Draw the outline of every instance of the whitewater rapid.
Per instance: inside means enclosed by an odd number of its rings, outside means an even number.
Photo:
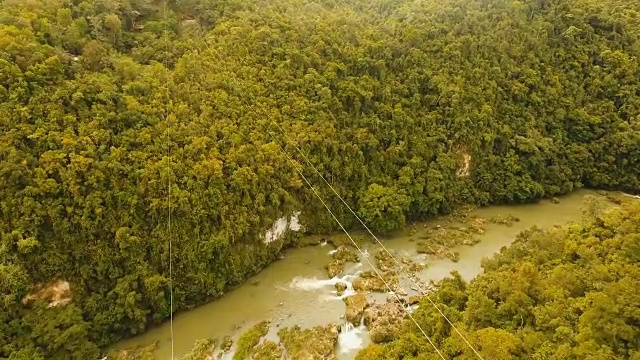
[[[362,267],[362,263],[357,263],[352,268],[350,273],[328,279],[320,279],[313,277],[295,277],[289,284],[289,288],[301,291],[320,291],[324,290],[320,296],[323,301],[341,301],[346,298],[356,294],[353,288],[353,282],[362,272],[358,270]],[[340,327],[340,332],[338,337],[337,354],[339,358],[353,358],[357,352],[367,346],[370,342],[369,334],[363,320],[359,324],[355,324],[345,321]],[[335,287],[336,283],[342,283],[346,285],[345,291],[339,296]]]
[[[358,277],[359,271],[354,274],[344,275],[341,277],[336,276],[330,279],[323,279],[299,277],[294,278],[289,285],[290,288],[305,291],[319,290],[325,288],[329,291],[323,295],[323,299],[328,301],[333,300],[341,300],[355,294],[353,287],[352,281]],[[342,295],[337,295],[337,291],[334,286],[338,283],[344,283],[347,287]]]

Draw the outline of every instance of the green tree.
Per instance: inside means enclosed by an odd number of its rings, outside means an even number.
[[[359,205],[359,214],[366,222],[370,223],[375,230],[386,232],[390,232],[402,228],[405,224],[405,212],[409,204],[410,199],[401,192],[394,188],[385,187],[374,183],[369,186],[360,200]]]

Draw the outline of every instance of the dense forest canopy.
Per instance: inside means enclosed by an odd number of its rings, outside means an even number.
[[[640,204],[636,202],[613,212],[594,214],[585,222],[572,225],[566,229],[532,229],[521,233],[515,243],[493,258],[484,260],[484,274],[467,283],[458,275],[441,282],[432,299],[468,338],[486,359],[498,360],[517,359],[640,359],[640,271]],[[360,352],[355,360],[388,359],[441,359],[413,323],[408,322],[399,338],[383,345],[373,345]],[[447,359],[478,359],[443,318],[426,300],[413,315],[422,328]]]
[[[264,246],[263,235],[275,220],[298,211],[306,232],[328,232],[337,227],[274,143],[286,143],[279,126],[375,231],[394,231],[410,220],[446,213],[459,204],[519,203],[561,194],[581,186],[640,192],[640,4],[635,0],[405,0],[224,0],[175,0],[166,4],[151,0],[7,0],[0,8],[0,359],[89,359],[98,355],[98,347],[141,332],[169,317],[168,240],[173,239],[175,309],[185,310],[219,295],[274,259],[281,247],[296,242],[292,237]],[[353,226],[354,218],[324,186],[320,190],[342,221]],[[172,227],[167,229],[170,190]],[[303,163],[290,142],[286,150]],[[45,296],[52,283],[59,293]],[[57,295],[59,306],[50,306]]]

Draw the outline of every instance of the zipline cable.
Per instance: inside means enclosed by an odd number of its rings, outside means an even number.
[[[293,146],[322,179],[325,183],[356,218],[360,223],[390,257],[401,270],[401,272],[413,282],[428,301],[442,316],[461,338],[475,354],[479,359],[484,360],[480,354],[471,344],[466,338],[428,295],[426,291],[422,287],[419,281],[414,280],[408,273],[402,263],[396,259],[393,255],[373,233],[360,217],[356,213],[339,194],[334,188],[311,162],[301,149],[288,137],[286,133],[278,123],[274,121],[274,123],[288,142]]]
[[[171,143],[170,133],[171,129],[171,121],[169,117],[170,98],[169,85],[169,78],[170,72],[168,64],[169,48],[169,44],[167,22],[167,0],[163,1],[164,32],[163,32],[165,45],[164,54],[164,65],[166,73],[165,84],[165,120],[167,124],[166,136],[167,156],[167,164],[166,168],[167,178],[167,193],[168,213],[167,230],[169,257],[169,278],[170,300],[170,326],[171,348],[171,359],[174,360],[174,341],[173,318],[173,289],[172,258],[171,212],[171,149],[170,151]]]
[[[267,127],[267,126],[258,122],[271,137],[281,151],[287,158],[292,165],[318,198],[340,227],[363,257],[374,270],[377,275],[385,285],[389,292],[392,292],[402,308],[405,310],[413,322],[443,360],[445,359],[442,354],[430,338],[407,309],[403,305],[399,297],[390,287],[375,267],[346,230],[315,189],[295,164],[293,160],[286,151],[280,144],[275,136]],[[207,44],[206,36],[202,36],[202,38],[205,43],[207,50],[213,55],[212,45]],[[248,108],[255,109],[242,96],[238,96],[238,99],[244,103]],[[484,360],[470,344],[465,338],[465,341],[480,359]],[[436,307],[441,315],[455,328],[453,325],[440,309]],[[390,253],[375,236],[374,237],[387,253]],[[269,115],[261,109],[264,115],[269,119],[271,119]],[[336,193],[332,186],[331,188],[340,198],[344,203],[344,200]],[[235,88],[238,89],[237,82],[234,81]],[[319,171],[311,164],[315,171],[319,173]],[[256,103],[252,96],[247,93],[247,94]],[[328,183],[324,177],[321,178],[328,184]],[[393,260],[398,263],[396,259],[392,256]],[[434,306],[436,305],[429,299]],[[281,130],[282,133],[282,128],[278,126]],[[309,162],[306,156],[305,159]],[[357,218],[362,222],[359,217]]]
[[[444,360],[445,358],[436,345],[426,333],[413,316],[407,307],[405,307],[397,293],[393,291],[391,287],[380,273],[376,266],[371,261],[367,255],[355,241],[339,220],[320,195],[309,181],[304,175],[293,159],[289,155],[271,131],[265,125],[258,122],[270,136],[276,144],[280,150],[316,196],[349,239],[353,245],[373,270],[378,277],[383,283],[388,292],[393,294],[399,305],[407,314],[412,321],[434,349],[439,356]],[[242,100],[247,105],[246,101]]]
[[[391,288],[375,266],[364,252],[358,245],[334,214],[313,186],[304,175],[293,160],[276,139],[274,135],[263,125],[264,128],[271,137],[281,151],[320,201],[350,240],[354,246],[371,267],[384,284],[388,291],[394,295],[399,304],[404,310],[413,322],[425,337],[440,357],[444,360],[446,359],[431,339],[417,322],[407,307],[404,306],[400,298]]]

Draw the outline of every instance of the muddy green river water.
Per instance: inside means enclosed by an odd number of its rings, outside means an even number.
[[[324,325],[332,322],[345,323],[341,318],[345,311],[344,301],[337,296],[333,285],[338,281],[349,282],[357,272],[367,269],[366,261],[348,267],[340,278],[328,279],[324,266],[330,262],[331,245],[321,245],[286,251],[285,258],[272,264],[241,286],[217,300],[187,312],[174,315],[174,346],[176,358],[188,352],[198,338],[219,338],[229,335],[236,337],[258,321],[270,320],[272,325],[268,337],[277,340],[277,327],[297,325],[305,327]],[[488,224],[480,242],[473,246],[462,246],[456,249],[460,254],[458,262],[419,255],[416,251],[416,244],[408,238],[420,236],[420,232],[437,225],[438,220],[417,224],[418,234],[404,234],[384,239],[384,245],[391,251],[420,263],[427,263],[427,268],[420,274],[423,280],[437,280],[447,276],[452,271],[457,270],[465,279],[470,280],[481,272],[481,260],[499,251],[501,247],[509,245],[519,232],[535,225],[542,227],[561,225],[581,218],[584,195],[601,196],[589,190],[580,190],[561,198],[558,205],[545,200],[536,204],[509,206],[495,206],[477,209],[474,213],[483,217],[511,214],[521,220],[510,226]],[[171,359],[170,327],[168,322],[139,336],[117,344],[115,348],[125,348],[157,342],[155,357],[162,360]],[[337,354],[340,360],[353,359],[356,353],[369,342],[366,329],[362,326],[344,324],[339,339]],[[380,249],[379,245],[370,244],[366,249],[369,254]]]

